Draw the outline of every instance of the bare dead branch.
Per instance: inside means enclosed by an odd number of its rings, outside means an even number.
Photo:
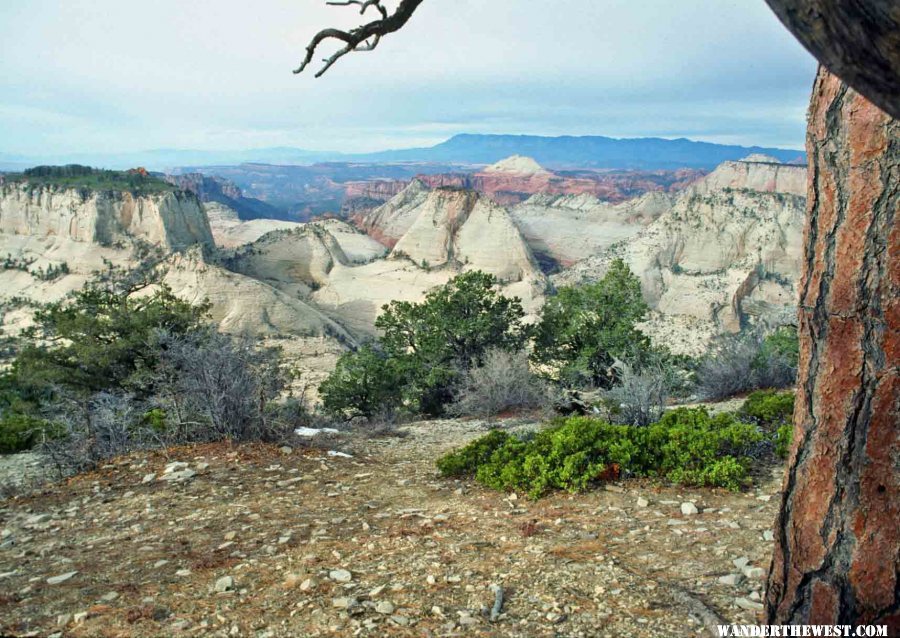
[[[404,26],[418,7],[425,0],[402,0],[392,14],[381,4],[382,0],[329,0],[325,3],[330,6],[359,6],[361,16],[371,7],[376,8],[382,17],[348,31],[332,28],[325,29],[317,33],[306,48],[306,54],[300,66],[292,72],[298,74],[304,71],[312,61],[318,46],[328,39],[342,41],[345,45],[329,57],[323,59],[323,67],[315,74],[316,78],[320,77],[336,62],[346,54],[356,51],[373,51],[378,45],[382,37],[398,30]]]

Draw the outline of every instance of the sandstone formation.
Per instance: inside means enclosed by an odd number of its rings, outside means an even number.
[[[646,171],[626,170],[586,170],[557,173],[546,170],[530,157],[513,156],[485,168],[471,172],[455,172],[418,175],[413,181],[430,189],[451,188],[474,190],[502,205],[512,206],[523,202],[534,194],[555,195],[590,195],[603,201],[615,203],[627,201],[648,192],[676,193],[705,174],[705,171],[690,169]],[[364,219],[366,206],[371,209],[397,195],[408,182],[379,179],[366,182],[347,182],[344,210],[356,219]]]
[[[140,240],[174,252],[199,243],[212,248],[213,240],[208,220],[197,198],[190,194],[177,191],[148,195],[135,196],[127,192],[95,192],[49,186],[35,187],[26,183],[13,182],[0,186],[0,234],[47,238],[56,238],[108,246]]]
[[[805,167],[772,163],[753,156],[741,162],[727,162],[683,192],[670,209],[630,239],[613,245],[600,254],[582,261],[553,278],[558,285],[599,279],[612,259],[620,256],[641,279],[644,295],[656,315],[646,327],[649,333],[660,338],[677,351],[695,354],[705,349],[709,336],[724,331],[735,332],[748,322],[776,320],[796,304],[796,287],[801,259],[801,234],[805,202],[798,185],[805,182]]]
[[[604,202],[591,195],[555,195],[537,194],[510,210],[511,217],[535,254],[563,267],[568,267],[581,260],[601,252],[614,243],[631,238],[645,226],[671,207],[672,199],[669,195],[659,192],[650,192],[638,198],[617,204]]]

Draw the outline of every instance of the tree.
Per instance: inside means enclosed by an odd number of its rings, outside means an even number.
[[[492,275],[477,271],[471,271],[456,277],[445,285],[427,294],[424,301],[417,304],[395,301],[385,306],[375,325],[384,334],[381,341],[386,353],[397,361],[401,372],[406,379],[409,396],[423,413],[434,415],[442,413],[444,405],[452,399],[452,387],[462,371],[482,365],[485,354],[491,348],[515,352],[523,347],[529,332],[523,323],[524,313],[519,299],[505,297],[496,290],[499,281]]]
[[[793,450],[776,527],[776,546],[766,594],[766,616],[769,623],[887,623],[892,634],[900,631],[900,533],[897,528],[900,481],[896,460],[900,454],[900,222],[898,198],[900,139],[896,118],[900,116],[900,49],[897,45],[900,21],[894,0],[765,0],[787,27],[831,72],[820,68],[812,99],[807,136],[811,171],[800,303],[800,361]]]
[[[816,82],[811,103],[808,142],[811,177],[799,313],[800,351],[792,453],[785,479],[783,500],[775,531],[776,544],[766,595],[768,623],[885,623],[900,630],[898,571],[900,560],[900,473],[896,462],[900,454],[900,193],[900,124],[822,68]]]
[[[642,296],[639,281],[622,260],[618,259],[613,261],[604,277],[599,281],[589,285],[561,288],[556,295],[547,300],[541,311],[541,318],[535,330],[534,358],[536,362],[558,369],[561,380],[569,383],[590,382],[609,389],[616,378],[614,366],[617,360],[640,361],[650,350],[649,339],[634,327],[644,317],[649,309]]]
[[[30,342],[14,361],[10,374],[19,388],[45,388],[60,386],[81,395],[107,390],[134,389],[135,374],[154,367],[159,356],[153,344],[154,332],[165,331],[173,335],[183,335],[199,330],[205,323],[209,305],[194,306],[175,297],[167,286],[162,286],[152,294],[136,295],[130,290],[122,290],[100,285],[90,285],[62,301],[50,304],[35,314],[36,325],[29,331]]]
[[[395,410],[402,401],[403,380],[396,362],[370,345],[366,345],[354,352],[344,353],[339,359],[334,370],[319,388],[325,409],[333,414],[349,418],[362,417],[369,419],[377,415]]]

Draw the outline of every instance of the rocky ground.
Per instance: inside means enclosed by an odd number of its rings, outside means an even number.
[[[715,614],[730,622],[755,623],[771,548],[770,531],[777,506],[781,467],[764,469],[755,489],[743,494],[669,487],[630,480],[580,495],[556,494],[537,502],[438,477],[433,462],[440,453],[484,433],[486,424],[475,421],[443,421],[407,425],[405,437],[375,438],[351,436],[334,443],[351,457],[329,455],[329,449],[207,445],[121,459],[97,471],[0,504],[0,634],[16,636],[549,636],[693,636],[707,632],[699,618]],[[502,610],[492,621],[489,613],[502,590]],[[534,424],[506,421],[502,427],[523,428]]]

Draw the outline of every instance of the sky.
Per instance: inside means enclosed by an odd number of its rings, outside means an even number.
[[[687,137],[704,141],[793,148],[803,148],[806,111],[816,63],[779,23],[762,0],[426,0],[404,29],[383,39],[377,51],[346,56],[321,79],[292,75],[311,36],[322,27],[359,24],[358,9],[325,6],[324,0],[1,0],[0,15],[0,154],[36,156],[65,153],[117,153],[163,148],[225,150],[286,146],[325,151],[361,152],[435,144],[457,133]]]

